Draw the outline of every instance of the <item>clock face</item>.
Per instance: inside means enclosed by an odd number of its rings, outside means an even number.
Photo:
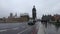
[[[35,7],[34,9],[33,7],[32,11],[36,11]]]
[[[36,11],[36,9],[34,5],[32,11]]]

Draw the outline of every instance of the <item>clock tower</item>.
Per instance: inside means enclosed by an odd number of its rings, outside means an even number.
[[[32,17],[34,21],[36,18],[36,9],[34,5],[32,11]]]

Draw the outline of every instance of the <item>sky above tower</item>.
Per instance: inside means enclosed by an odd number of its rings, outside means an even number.
[[[32,11],[33,5],[35,5],[37,12],[37,17],[40,18],[42,18],[40,17],[44,14],[48,15],[49,14],[53,14],[51,15],[56,14],[60,14],[60,0],[0,0],[0,17],[5,17],[9,16],[9,15],[12,11],[13,14],[17,13],[18,17],[21,13],[29,13],[30,18],[32,15]]]

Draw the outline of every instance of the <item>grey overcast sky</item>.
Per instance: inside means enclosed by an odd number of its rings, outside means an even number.
[[[56,13],[60,14],[60,0],[0,0],[0,17],[4,17],[5,15],[5,17],[9,16],[10,12],[15,13],[13,14],[17,13],[19,15],[22,13],[29,13],[29,14],[31,18],[32,12],[33,5],[35,5],[37,10],[37,17],[39,18],[44,14],[53,14],[51,15],[56,14],[58,14]]]

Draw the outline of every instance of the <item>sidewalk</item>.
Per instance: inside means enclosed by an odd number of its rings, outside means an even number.
[[[39,27],[38,34],[45,34],[44,30],[44,26],[40,23],[39,22]]]

